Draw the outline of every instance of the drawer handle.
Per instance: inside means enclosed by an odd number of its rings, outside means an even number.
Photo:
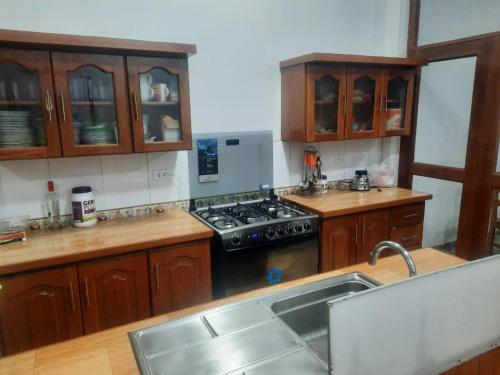
[[[155,272],[156,286],[157,290],[160,290],[160,285],[159,268],[159,264],[157,263],[155,263]]]
[[[73,284],[74,283],[70,282],[70,294],[72,306],[72,310],[75,311],[76,311],[75,297],[74,296]]]
[[[402,218],[407,219],[420,216],[420,213],[414,213],[412,214],[408,214],[402,216],[404,217]]]
[[[416,239],[417,239],[417,235],[415,235],[411,236],[403,237],[402,239],[403,243],[405,241]]]

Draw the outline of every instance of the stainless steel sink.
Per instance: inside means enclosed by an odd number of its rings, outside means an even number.
[[[273,293],[262,297],[224,306],[185,318],[129,333],[135,355],[142,374],[263,374],[328,374],[328,350],[327,329],[328,325],[327,302],[375,287],[380,284],[360,273],[352,273]]]
[[[324,363],[328,363],[328,313],[327,302],[336,299],[369,289],[377,285],[376,281],[370,280],[360,274],[350,274],[348,280],[338,280],[339,284],[324,287],[280,300],[271,304],[270,309],[309,346]]]

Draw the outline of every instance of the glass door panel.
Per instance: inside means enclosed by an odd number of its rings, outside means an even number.
[[[63,150],[64,156],[96,155],[132,152],[128,104],[126,92],[126,82],[124,58],[122,56],[63,53],[53,53],[52,57],[55,83],[58,99],[58,112]]]
[[[354,89],[351,96],[352,106],[352,117],[351,128],[352,132],[367,131],[373,130],[374,126],[375,97],[376,81],[367,76],[363,76],[358,79],[354,80]]]
[[[334,133],[338,132],[339,93],[339,88],[340,84],[339,81],[330,76],[324,76],[314,82],[315,89],[314,108],[315,130],[317,134]]]
[[[119,142],[119,138],[117,126],[113,80],[112,74],[104,72],[92,66],[86,66],[67,74],[67,78],[69,85],[69,100],[71,111],[74,141],[75,145],[117,145]]]
[[[397,130],[404,129],[405,125],[404,117],[406,106],[406,100],[408,85],[408,81],[400,77],[396,77],[388,81],[387,90],[386,104],[384,126],[386,131]]]
[[[127,62],[129,95],[130,99],[133,124],[134,148],[136,152],[150,152],[188,149],[192,148],[191,141],[190,109],[189,96],[188,73],[187,60],[178,59],[147,57],[139,57],[127,56]]]
[[[0,148],[15,148],[38,147],[45,147],[47,144],[44,128],[43,113],[43,104],[40,98],[40,91],[37,73],[14,63],[0,63]]]
[[[139,74],[141,104],[143,125],[144,141],[146,143],[178,142],[182,141],[179,93],[179,76],[170,73],[164,69],[154,68],[148,72]]]

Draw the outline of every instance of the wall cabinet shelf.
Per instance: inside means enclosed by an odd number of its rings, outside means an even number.
[[[52,39],[59,44],[50,44],[50,34],[19,32],[0,30],[0,44],[7,48],[0,48],[0,160],[96,155],[124,153],[178,150],[191,148],[191,131],[187,56],[195,52],[195,46],[189,45],[109,39],[58,35],[54,34]],[[82,38],[88,42],[87,46],[81,45]]]
[[[410,135],[410,130],[413,95],[416,68],[425,62],[412,59],[371,57],[363,56],[323,54],[313,54],[281,62],[282,84],[282,140],[308,142],[329,141],[401,135]]]

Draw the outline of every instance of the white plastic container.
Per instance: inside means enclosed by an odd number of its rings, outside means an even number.
[[[79,186],[72,189],[72,203],[73,221],[73,225],[79,227],[88,227],[94,225],[97,221],[95,202],[94,196],[92,192],[92,188],[89,186]]]

